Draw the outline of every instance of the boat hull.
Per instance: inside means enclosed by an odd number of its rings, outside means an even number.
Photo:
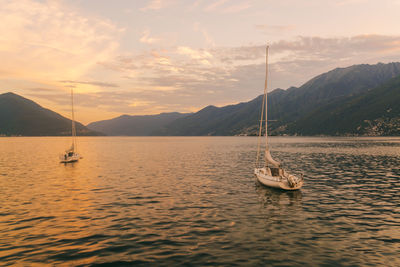
[[[77,162],[80,158],[81,157],[77,154],[75,154],[74,155],[64,158],[66,157],[62,156],[60,158],[60,163],[70,163]]]
[[[258,168],[260,169],[255,169],[254,173],[258,181],[265,186],[282,189],[285,190],[296,190],[300,189],[303,185],[304,181],[303,180],[296,177],[293,178],[296,179],[296,183],[294,186],[290,186],[288,181],[287,178],[280,176],[273,176],[266,174],[265,169],[266,168]]]

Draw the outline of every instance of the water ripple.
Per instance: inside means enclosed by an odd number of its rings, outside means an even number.
[[[86,158],[77,163],[69,165],[57,164],[58,152],[64,150],[69,138],[0,138],[0,262],[5,265],[30,265],[41,264],[74,266],[146,266],[197,265],[236,266],[250,265],[297,266],[399,266],[400,236],[400,138],[271,138],[272,154],[295,174],[305,173],[305,185],[301,191],[288,192],[267,188],[257,183],[252,174],[257,142],[255,138],[233,137],[201,137],[79,138],[80,149]],[[25,156],[35,155],[35,161]]]

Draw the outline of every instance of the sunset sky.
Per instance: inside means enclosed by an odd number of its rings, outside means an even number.
[[[270,43],[270,90],[301,85],[312,77],[337,67],[344,67],[356,64],[400,61],[400,0],[236,0],[80,0],[17,0],[0,0],[0,93],[13,92],[33,100],[44,106],[69,117],[69,89],[74,88],[76,95],[77,120],[85,124],[93,121],[112,118],[124,114],[137,115],[176,111],[181,112],[194,112],[210,104],[220,106],[250,100],[263,92],[265,45]]]

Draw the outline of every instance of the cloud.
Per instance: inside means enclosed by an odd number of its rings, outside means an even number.
[[[2,20],[0,27],[0,56],[1,60],[0,73],[0,78],[4,77],[1,73],[3,68],[7,68],[7,78],[28,80],[47,83],[61,79],[74,80],[84,75],[100,61],[105,61],[115,56],[114,52],[119,47],[118,40],[123,30],[118,28],[108,20],[82,15],[64,5],[59,1],[51,1],[41,2],[30,0],[12,1],[0,0],[0,16]]]
[[[110,114],[120,113],[133,114],[151,114],[170,111],[190,112],[198,110],[210,104],[221,105],[249,100],[262,93],[265,76],[265,45],[253,45],[236,47],[218,47],[207,49],[196,49],[192,47],[182,46],[167,50],[152,50],[135,55],[119,57],[110,62],[104,63],[108,68],[126,78],[117,88],[115,84],[74,80],[64,81],[73,84],[81,83],[99,86],[108,86],[113,89],[95,92],[81,91],[76,93],[76,102],[80,109],[91,108]],[[345,38],[299,37],[292,40],[284,40],[271,43],[270,52],[270,91],[278,87],[285,89],[291,86],[299,86],[315,76],[337,67],[346,67],[354,64],[369,63],[374,64],[380,61],[400,61],[400,36],[362,35]],[[39,90],[30,92],[31,96],[39,97],[59,104],[68,105],[67,93],[63,92],[57,94]],[[202,64],[202,60],[207,60],[208,64]]]
[[[356,5],[361,3],[365,3],[367,1],[365,0],[338,0],[340,1],[336,1],[335,4],[340,6],[345,5],[352,5],[356,4]]]
[[[218,1],[214,1],[211,5],[210,3],[206,8],[205,6],[205,11],[213,11],[220,7],[221,6],[222,6],[227,2],[229,1],[227,0],[216,0]]]
[[[53,88],[46,88],[37,87],[33,88],[29,88],[25,89],[27,91],[36,92],[40,92],[44,93],[43,92],[47,93],[49,92],[53,92],[56,90]]]
[[[140,41],[141,43],[152,44],[159,42],[160,40],[161,39],[157,38],[150,37],[150,32],[149,30],[145,30],[144,32],[143,30],[142,37],[141,36]]]
[[[194,1],[191,5],[189,5],[187,9],[188,11],[192,11],[196,9],[200,6],[201,2],[205,0],[198,0]]]
[[[162,99],[169,95],[171,96],[174,94],[167,92],[153,92],[153,97],[150,98],[149,91],[136,92],[132,92],[121,90],[110,92],[105,91],[94,93],[89,93],[83,92],[74,94],[74,103],[78,110],[77,114],[81,118],[85,117],[89,114],[80,114],[79,110],[91,110],[91,112],[97,112],[101,109],[102,113],[107,114],[123,113],[126,114],[153,114],[170,111],[172,107],[182,109],[183,105],[167,103],[159,105],[162,103]],[[30,92],[23,95],[27,97],[36,99],[40,102],[44,101],[53,103],[63,107],[62,110],[68,117],[68,113],[70,110],[70,100],[68,92]]]
[[[130,114],[144,114],[152,111],[152,105],[158,106],[157,111],[193,111],[194,107],[201,108],[210,104],[219,105],[241,101],[249,100],[262,93],[265,76],[265,44],[234,47],[215,47],[207,49],[198,49],[187,46],[179,46],[174,49],[164,50],[153,50],[135,56],[120,58],[110,63],[118,73],[136,74],[128,77],[133,84],[131,97],[143,103],[152,102],[148,105],[133,106],[127,102],[120,102],[118,109]],[[355,64],[369,63],[374,64],[380,61],[400,61],[400,36],[366,35],[361,35],[347,38],[298,37],[294,39],[277,41],[270,44],[270,90],[277,88],[285,89],[292,86],[299,86],[315,76],[337,67],[345,67]],[[122,92],[116,97],[123,99]],[[114,98],[113,94],[109,94],[108,98]]]
[[[306,37],[300,36],[292,40],[281,40],[270,44],[270,49],[272,60],[283,62],[297,60],[341,60],[350,59],[355,62],[357,61],[361,62],[370,58],[378,58],[383,56],[392,55],[394,56],[399,55],[400,49],[399,43],[400,41],[400,36],[368,35],[358,35],[358,36],[338,38]],[[209,51],[214,57],[218,58],[222,61],[229,62],[235,62],[249,60],[255,60],[264,58],[265,54],[265,45],[254,45],[250,46],[234,47],[212,49]]]
[[[295,26],[293,25],[267,25],[263,24],[265,25],[255,25],[255,28],[260,31],[264,33],[280,33],[289,31],[293,31],[295,28]]]
[[[169,6],[174,2],[170,0],[152,0],[148,2],[148,4],[144,7],[139,9],[142,11],[147,11],[151,10],[152,11],[156,11],[165,8]]]
[[[248,9],[252,6],[251,1],[238,1],[238,3],[232,4],[232,0],[218,0],[204,7],[204,11],[209,12],[217,12],[229,14],[232,13],[238,13],[244,10]],[[199,2],[196,2],[196,8],[199,4]]]
[[[216,46],[215,42],[211,36],[205,28],[201,27],[200,23],[196,22],[194,25],[194,31],[199,32],[202,34],[205,41],[207,45],[207,46],[212,47]]]
[[[72,85],[79,84],[85,84],[92,85],[100,87],[120,87],[116,84],[112,83],[99,82],[93,81],[90,82],[86,81],[80,81],[64,80],[65,81],[60,81],[61,83],[66,84]]]
[[[179,46],[177,49],[177,53],[181,55],[186,55],[193,59],[197,60],[202,64],[206,65],[210,65],[210,62],[207,60],[213,57],[212,56],[208,51],[204,50],[196,50],[189,47],[183,46]]]
[[[299,37],[293,41],[280,41],[273,44],[273,50],[279,53],[289,51],[293,54],[297,54],[297,57],[312,58],[323,60],[343,60],[349,58],[353,60],[363,60],[373,57],[378,57],[390,54],[394,55],[400,51],[400,36],[368,35],[360,35],[347,38],[333,38],[311,37]]]
[[[228,7],[223,10],[223,13],[237,13],[247,9],[251,7],[253,5],[249,2],[244,2],[242,3],[241,3],[234,5]]]

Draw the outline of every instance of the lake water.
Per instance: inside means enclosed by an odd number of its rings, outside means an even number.
[[[289,192],[266,188],[256,183],[253,175],[257,138],[250,137],[78,137],[79,149],[84,158],[77,163],[66,165],[58,163],[58,155],[69,146],[69,139],[61,137],[19,138],[0,138],[0,265],[103,265],[154,265],[161,266],[184,265],[309,266],[400,266],[400,138],[292,138],[271,137],[272,155],[283,162],[286,168],[297,174],[304,173],[305,184],[301,191]]]

